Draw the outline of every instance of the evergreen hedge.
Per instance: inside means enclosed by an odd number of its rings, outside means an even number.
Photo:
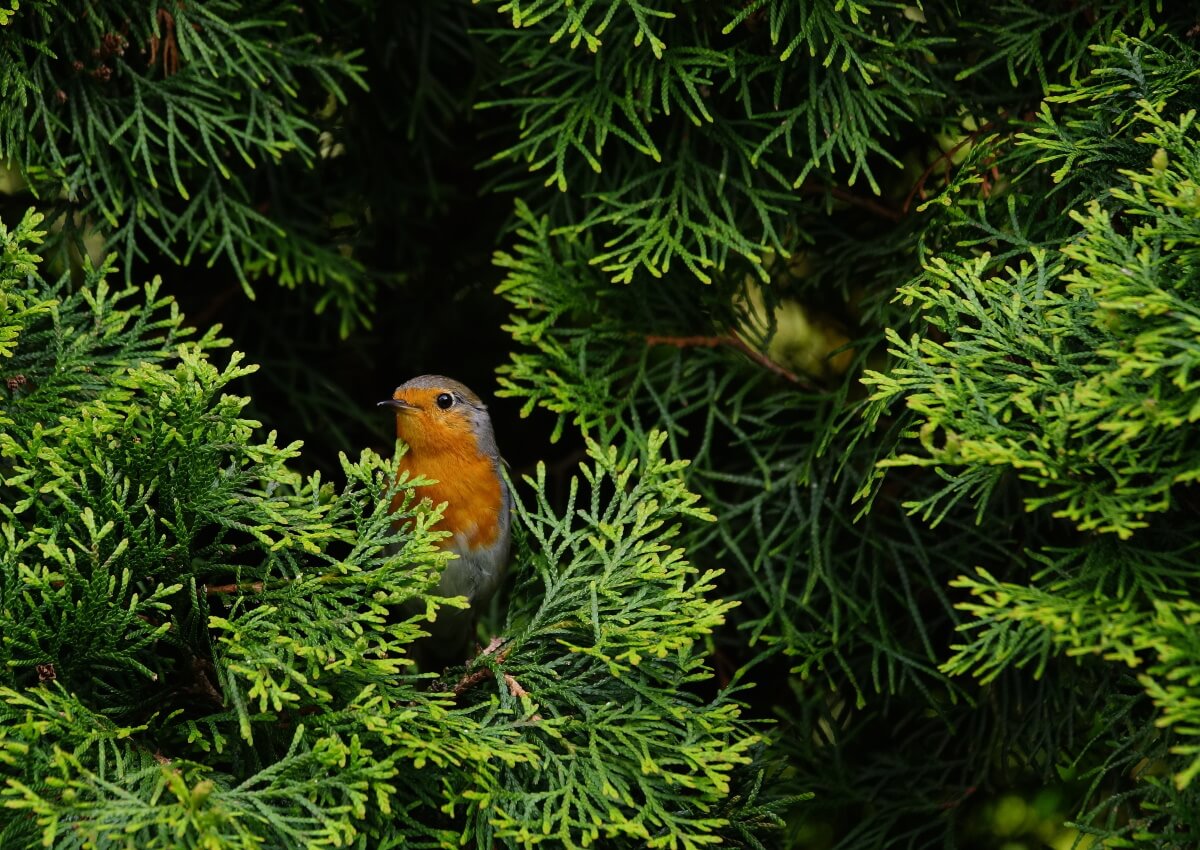
[[[1200,328],[1200,20],[1181,3],[1010,1],[980,6],[876,0],[365,2],[0,3],[0,160],[5,164],[0,266],[0,847],[661,846],[1192,848],[1200,844],[1200,573],[1196,567]],[[356,430],[364,400],[412,376],[398,350],[451,360],[471,349],[471,279],[483,277],[507,305],[505,350],[478,354],[498,377],[497,416],[514,401],[532,424],[497,423],[505,452],[570,460],[514,472],[517,536],[511,582],[479,633],[507,638],[459,668],[419,672],[405,651],[446,601],[430,595],[444,561],[418,481],[392,480],[386,429]],[[236,351],[320,373],[338,345],[376,352],[353,382],[280,389]],[[250,295],[229,340],[209,321],[184,318],[220,314],[231,286]],[[309,450],[263,427],[292,428],[302,407]],[[342,444],[322,447],[323,415]],[[267,331],[286,319],[286,346]]]

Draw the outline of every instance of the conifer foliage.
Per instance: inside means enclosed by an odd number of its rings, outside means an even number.
[[[524,584],[537,587],[513,607],[505,645],[444,682],[415,671],[406,649],[445,600],[430,595],[446,558],[430,528],[439,514],[411,498],[416,481],[392,481],[393,465],[373,452],[342,461],[343,485],[291,471],[299,446],[282,446],[241,415],[246,401],[225,391],[250,369],[236,353],[221,367],[214,358],[228,340],[191,334],[157,284],[113,291],[110,266],[88,271],[82,287],[46,283],[36,274],[37,214],[10,230],[0,231],[4,361],[9,391],[3,408],[0,597],[4,620],[0,662],[0,845],[168,848],[454,845],[458,843],[575,846],[623,836],[658,846],[698,848],[724,832],[752,834],[775,819],[769,807],[723,808],[757,744],[733,700],[692,697],[688,686],[708,678],[702,643],[732,606],[712,598],[713,573],[700,574],[671,542],[682,520],[711,520],[680,481],[681,462],[662,459],[660,437],[646,443],[639,459],[596,447],[573,509],[556,515],[533,480],[531,507],[519,515],[540,554],[517,569]]]
[[[0,44],[0,97],[9,105],[0,115],[0,150],[9,173],[18,173],[61,234],[102,246],[95,255],[118,249],[129,281],[134,261],[162,255],[179,264],[224,260],[250,292],[251,279],[267,273],[285,283],[319,283],[328,289],[326,296],[353,321],[363,318],[367,296],[362,264],[333,249],[321,216],[333,213],[312,199],[296,203],[315,189],[312,171],[333,152],[331,138],[317,135],[324,120],[362,79],[352,53],[324,45],[292,4],[225,2],[154,4],[67,2],[32,3],[13,11]]]
[[[482,0],[124,3],[0,3],[0,249],[0,847],[564,847],[1041,848],[1190,850],[1200,845],[1200,624],[1197,505],[1200,338],[1200,20],[1193,9],[1157,0],[1013,0],[984,4],[874,0]],[[407,659],[425,623],[459,601],[431,595],[446,559],[419,481],[393,480],[394,460],[356,447],[309,475],[311,456],[262,429],[238,389],[254,371],[238,351],[260,342],[190,327],[166,292],[174,272],[259,292],[261,278],[295,287],[297,338],[329,307],[338,332],[360,341],[373,311],[404,310],[415,290],[378,288],[410,274],[454,309],[421,317],[456,341],[473,333],[444,272],[485,251],[507,318],[508,350],[495,354],[501,395],[542,413],[584,462],[568,484],[543,464],[514,478],[516,555],[506,592],[481,625],[502,638],[461,667],[421,672]],[[388,335],[372,390],[395,383],[393,355],[412,326]]]
[[[1194,21],[1150,4],[995,4],[749,3],[709,12],[613,4],[502,4],[517,29],[499,35],[510,55],[555,55],[503,80],[518,142],[496,154],[564,190],[552,197],[523,182],[514,247],[498,253],[517,351],[501,372],[505,390],[599,440],[635,440],[664,428],[672,454],[692,460],[687,478],[720,522],[690,530],[689,551],[736,574],[724,589],[740,601],[728,649],[762,681],[790,671],[791,699],[773,693],[775,754],[791,771],[774,789],[814,793],[794,814],[798,847],[992,847],[982,827],[1005,789],[1053,785],[1065,794],[1054,827],[1027,840],[1063,846],[1191,847],[1198,839],[1194,542],[1196,283],[1197,82]],[[598,68],[590,98],[567,97],[567,66]],[[599,125],[582,136],[572,111],[585,111]],[[603,113],[601,97],[625,106]]]

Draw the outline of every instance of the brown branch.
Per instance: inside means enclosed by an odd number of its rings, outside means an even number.
[[[469,674],[464,675],[454,687],[452,692],[456,698],[475,685],[491,676],[492,671],[487,668],[482,668]]]
[[[904,212],[890,207],[876,200],[855,194],[841,187],[833,186],[827,186],[807,181],[798,188],[802,194],[819,195],[828,194],[838,200],[854,206],[860,207],[893,222],[900,222],[904,217]]]
[[[724,346],[738,350],[763,367],[794,384],[815,392],[816,388],[796,374],[780,365],[752,347],[739,337],[732,335],[723,335],[705,336],[701,335],[689,336],[647,335],[644,340],[648,346],[668,345],[678,348],[698,347],[713,348]]]
[[[230,594],[239,592],[254,593],[261,593],[264,588],[264,581],[256,581],[248,583],[232,583],[214,586],[203,585],[206,595],[211,596],[219,594]]]
[[[266,583],[263,579],[251,582],[236,583],[236,582],[217,585],[202,584],[203,592],[209,596],[221,594],[244,593],[263,593]],[[317,575],[302,575],[291,578],[278,577],[271,580],[273,589],[277,589],[302,580],[312,580],[322,583],[335,583],[344,578],[344,574],[334,573],[326,573]]]
[[[496,664],[503,663],[512,648],[512,644],[507,642],[504,637],[494,637],[486,648],[481,651],[475,658],[472,663],[478,662],[479,659],[494,655]],[[488,667],[484,667],[465,674],[453,688],[453,693],[456,698],[475,685],[492,675],[492,669]]]
[[[178,73],[180,66],[180,53],[175,32],[175,20],[173,15],[165,9],[159,8],[156,13],[156,21],[162,25],[165,35],[161,40],[156,34],[150,37],[149,44],[151,49],[148,66],[153,66],[157,58],[160,44],[162,45],[162,53],[161,57],[164,79]]]
[[[938,808],[944,811],[958,807],[976,792],[977,786],[972,785],[965,788],[962,794],[956,799],[939,804]]]
[[[915,196],[919,193],[922,199],[925,200],[925,185],[929,178],[940,164],[944,163],[948,181],[950,169],[953,164],[953,156],[969,144],[973,144],[980,136],[996,128],[997,123],[989,121],[970,133],[952,147],[940,153],[921,174],[908,193],[902,206],[902,212],[907,214]]]
[[[531,696],[519,683],[512,675],[505,673],[503,678],[511,696],[517,699],[526,698]],[[542,716],[538,713],[533,713],[529,719],[530,721],[537,722],[543,720]]]
[[[514,677],[506,673],[503,676],[504,681],[511,695],[515,698],[530,697],[529,693],[522,687]]]

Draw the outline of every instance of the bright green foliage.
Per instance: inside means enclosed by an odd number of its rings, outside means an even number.
[[[0,230],[6,396],[0,411],[0,612],[0,845],[7,847],[272,848],[502,845],[585,846],[605,837],[664,847],[700,847],[727,833],[750,836],[779,822],[771,805],[722,806],[751,761],[756,740],[727,696],[703,700],[693,690],[709,679],[704,643],[733,605],[710,599],[715,574],[698,572],[671,542],[682,522],[709,519],[680,481],[681,464],[661,459],[661,438],[647,442],[636,461],[595,446],[580,510],[552,513],[540,478],[517,520],[530,546],[520,546],[515,570],[522,584],[544,589],[513,608],[503,666],[490,654],[440,680],[414,669],[407,650],[440,606],[462,604],[429,595],[447,558],[432,527],[441,511],[418,503],[417,481],[393,481],[392,464],[372,452],[343,462],[341,486],[292,472],[299,445],[280,446],[240,415],[246,400],[225,392],[248,368],[236,353],[218,367],[215,329],[193,341],[156,285],[114,294],[108,266],[88,271],[82,288],[41,282],[29,250],[41,235],[32,214],[13,231]]]
[[[882,142],[897,121],[914,120],[916,104],[936,95],[919,58],[934,43],[913,21],[894,14],[894,3],[832,5],[778,3],[720,4],[717,14],[613,0],[595,4],[499,4],[517,29],[489,31],[509,69],[499,91],[513,93],[482,105],[511,109],[519,119],[519,139],[494,157],[523,165],[541,182],[589,202],[559,202],[554,223],[568,232],[596,231],[604,244],[589,260],[623,283],[645,273],[658,277],[679,264],[706,283],[734,257],[756,263],[763,248],[790,249],[794,237],[779,225],[786,215],[804,202],[805,192],[796,192],[816,170],[847,171],[851,185],[860,176],[877,189],[872,154],[889,156]],[[781,62],[801,50],[815,61]],[[533,182],[512,174],[512,184],[525,187]],[[842,73],[824,72],[833,63]]]
[[[871,374],[864,381],[876,387],[875,400],[885,405],[901,394],[919,417],[924,456],[904,454],[883,465],[934,465],[950,483],[934,500],[918,505],[928,518],[945,498],[969,495],[982,512],[1004,472],[1012,470],[1037,486],[1026,499],[1028,509],[1049,506],[1083,530],[1095,529],[1127,537],[1147,524],[1146,515],[1169,510],[1171,487],[1193,481],[1200,472],[1200,459],[1185,427],[1200,418],[1200,386],[1191,375],[1200,364],[1195,344],[1200,320],[1194,301],[1194,256],[1200,242],[1194,175],[1167,175],[1165,168],[1134,176],[1134,191],[1113,189],[1112,199],[1131,205],[1121,212],[1133,218],[1129,234],[1114,233],[1111,214],[1092,203],[1087,214],[1073,213],[1084,232],[1063,249],[1064,259],[1051,259],[1035,248],[1030,261],[988,278],[989,255],[956,267],[936,259],[929,267],[929,280],[900,290],[907,303],[916,303],[947,342],[914,336],[906,342],[893,332],[888,335],[900,363],[887,375]],[[1145,135],[1147,144],[1176,141],[1171,151],[1196,163],[1200,145],[1184,142],[1194,111],[1161,133]],[[1161,218],[1147,191],[1170,212]],[[1068,283],[1056,292],[1055,279]],[[1151,111],[1147,119],[1163,124]]]
[[[1189,848],[1199,840],[1197,676],[1195,539],[1197,290],[1200,63],[1185,34],[1195,22],[1157,4],[1017,4],[965,8],[948,4],[748,4],[727,13],[673,5],[670,18],[637,18],[634,4],[503,6],[522,29],[506,35],[508,56],[539,55],[539,62],[511,73],[521,93],[506,104],[521,120],[501,158],[523,162],[563,192],[553,197],[522,181],[514,246],[497,253],[516,351],[501,372],[504,389],[600,441],[643,441],[660,429],[718,523],[687,528],[685,543],[697,563],[723,566],[722,590],[741,602],[721,646],[748,677],[777,686],[764,700],[779,716],[772,753],[791,773],[773,789],[815,792],[793,815],[799,847],[977,847],[977,817],[1006,789],[1064,783],[1078,835],[1103,838],[1108,846]],[[715,45],[718,30],[727,39],[698,99],[673,94],[671,52]],[[755,135],[770,95],[777,98],[771,141]],[[760,90],[758,51],[782,83]]]
[[[678,477],[684,464],[661,459],[662,436],[651,436],[642,462],[622,460],[615,449],[592,447],[593,465],[583,471],[590,493],[581,494],[575,480],[561,517],[547,501],[545,467],[529,482],[539,494],[534,505],[517,507],[534,564],[514,593],[519,602],[508,612],[513,651],[500,674],[510,674],[521,687],[520,704],[544,717],[537,762],[515,768],[493,816],[497,833],[526,845],[569,846],[580,840],[627,838],[639,845],[688,848],[706,845],[732,825],[713,809],[731,793],[730,775],[738,765],[749,764],[756,738],[745,736],[738,721],[739,707],[723,695],[710,704],[689,695],[689,688],[708,679],[703,642],[722,623],[733,602],[716,605],[703,599],[713,588],[714,573],[700,574],[669,541],[680,533],[679,521],[712,521]],[[611,488],[615,495],[607,501],[602,494]]]
[[[1084,531],[1112,534],[1126,544],[1085,537],[1072,549],[1027,541],[1032,576],[1009,581],[983,569],[953,582],[973,597],[959,606],[971,617],[960,627],[968,639],[943,666],[952,673],[974,672],[987,682],[1011,666],[1043,672],[1052,655],[1090,656],[1137,671],[1137,681],[1155,706],[1155,726],[1178,733],[1144,745],[1147,758],[1161,758],[1165,744],[1177,758],[1169,761],[1179,799],[1151,776],[1146,796],[1172,800],[1145,804],[1146,820],[1128,824],[1134,836],[1194,834],[1197,799],[1191,785],[1200,768],[1196,633],[1194,535],[1182,518],[1193,512],[1188,488],[1200,463],[1192,433],[1200,408],[1195,379],[1200,322],[1196,307],[1198,285],[1200,138],[1194,125],[1200,90],[1193,50],[1175,56],[1137,41],[1121,40],[1098,53],[1102,63],[1087,85],[1055,100],[1072,105],[1066,121],[1044,109],[1013,158],[1036,156],[1053,166],[1069,158],[1051,177],[1071,187],[1083,159],[1135,162],[1102,192],[1088,186],[1070,213],[1058,252],[1035,247],[998,267],[989,253],[970,261],[930,263],[925,277],[899,291],[936,329],[906,338],[888,333],[897,362],[889,372],[868,374],[878,411],[902,397],[919,425],[920,450],[900,452],[883,466],[932,466],[947,483],[931,498],[908,504],[928,518],[960,499],[973,503],[983,524],[996,509],[994,495],[1011,474],[1032,485],[1022,490],[1025,511],[1047,511]],[[1083,143],[1064,145],[1060,125],[1085,136]],[[1034,241],[1018,230],[1013,240]]]
[[[840,182],[853,187],[861,178],[875,194],[884,186],[884,169],[901,164],[896,142],[909,129],[940,130],[966,89],[955,82],[973,77],[996,60],[1008,60],[1011,74],[1036,68],[1045,80],[1047,61],[1076,69],[1092,40],[1122,25],[1140,32],[1152,27],[1154,3],[1110,2],[1048,13],[1037,4],[1012,3],[963,16],[952,4],[904,5],[884,0],[839,3],[760,0],[678,10],[677,5],[616,0],[583,4],[489,0],[513,25],[485,33],[502,49],[501,96],[480,105],[511,110],[517,121],[516,139],[493,155],[534,175],[509,170],[502,182],[535,197],[538,182],[570,194],[544,200],[560,233],[594,233],[598,248],[588,259],[621,283],[648,274],[658,278],[679,264],[705,283],[737,260],[757,264],[764,249],[789,252],[813,236],[785,226]],[[1081,33],[1072,27],[1083,17],[1089,24]],[[998,36],[1007,49],[995,51]]]
[[[1200,847],[1200,661],[1196,521],[1200,244],[1200,64],[1194,8],[1152,0],[949,2],[565,0],[218,2],[129,10],[114,3],[19,5],[0,3],[0,79],[12,104],[0,114],[2,209],[36,201],[77,247],[54,258],[73,274],[51,287],[33,272],[31,219],[5,236],[6,300],[0,313],[2,504],[0,677],[0,845],[77,847],[781,846],[826,850]],[[469,294],[491,284],[472,261],[500,232],[494,279],[511,312],[500,393],[555,416],[565,464],[518,463],[514,579],[480,628],[507,639],[461,668],[422,675],[406,662],[409,644],[445,601],[427,595],[445,559],[415,481],[393,482],[378,454],[322,459],[337,483],[296,472],[311,456],[262,436],[231,388],[277,382],[299,431],[330,433],[341,448],[355,409],[334,382],[312,309],[337,308],[341,334],[363,326],[380,268],[425,284],[372,302],[390,314],[357,389],[393,385],[418,338],[439,358],[460,354],[476,340]],[[223,356],[215,329],[191,338],[157,285],[115,294],[81,258],[115,233],[124,271],[216,256],[218,285],[265,276],[303,286],[279,316],[246,309],[238,340],[267,350],[261,373]],[[514,198],[508,235],[475,177]],[[497,421],[502,447],[536,453],[517,425]],[[579,481],[559,481],[575,447],[588,457]],[[385,505],[398,493],[404,505],[397,530]],[[162,64],[169,31],[182,61]]]

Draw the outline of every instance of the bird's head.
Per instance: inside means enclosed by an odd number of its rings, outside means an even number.
[[[486,406],[475,393],[459,382],[440,375],[424,375],[405,382],[396,388],[391,399],[379,402],[379,406],[392,407],[396,413],[397,434],[415,453],[435,452],[468,453],[473,451],[495,457],[497,453],[492,427]]]

